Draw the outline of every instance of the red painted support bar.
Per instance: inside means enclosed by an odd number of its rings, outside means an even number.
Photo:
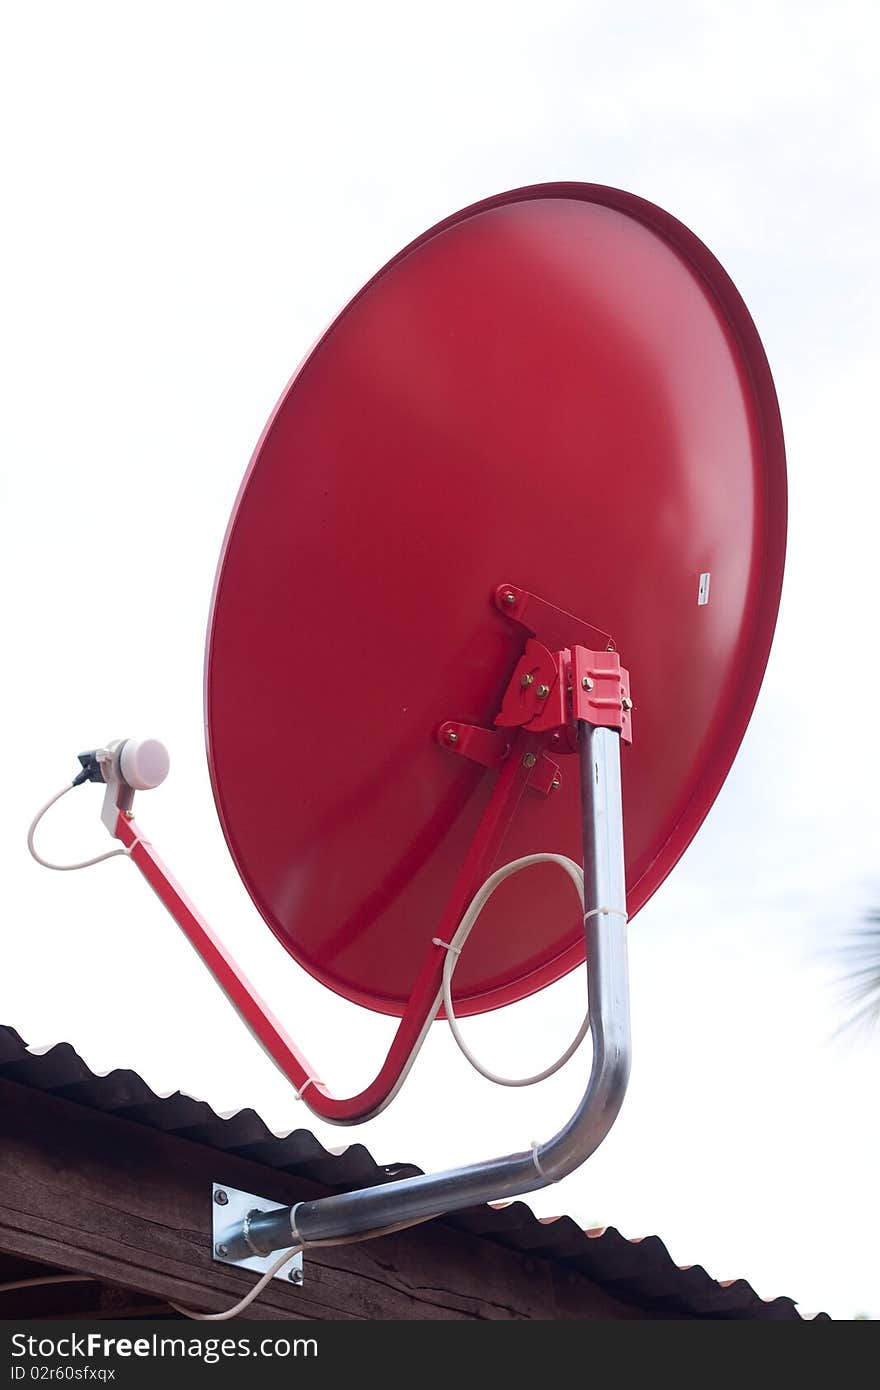
[[[312,1111],[332,1123],[349,1124],[361,1122],[380,1112],[393,1097],[402,1082],[438,1009],[445,948],[431,943],[385,1061],[373,1082],[355,1097],[334,1098],[229,953],[141,833],[135,821],[121,811],[114,834],[131,852],[131,858],[192,944],[248,1027]],[[524,765],[524,753],[533,749],[534,740],[517,735],[502,769],[436,930],[439,940],[451,939],[472,896],[486,876],[529,779],[531,768]]]

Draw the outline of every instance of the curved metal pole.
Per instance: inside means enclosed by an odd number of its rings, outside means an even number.
[[[341,1239],[537,1190],[570,1174],[592,1154],[609,1132],[623,1101],[630,1070],[630,1036],[619,733],[580,722],[579,733],[585,880],[585,929],[593,1051],[591,1071],[584,1096],[572,1117],[553,1138],[529,1151],[446,1171],[301,1203],[271,1212],[250,1215],[246,1242],[240,1227],[223,1236],[231,1255],[266,1254],[291,1244]]]

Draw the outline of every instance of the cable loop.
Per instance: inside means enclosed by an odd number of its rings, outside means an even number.
[[[579,897],[582,913],[584,906],[584,881],[582,868],[566,856],[550,853],[540,853],[522,857],[503,866],[487,879],[474,897],[450,943],[433,937],[434,944],[444,946],[447,951],[442,980],[442,997],[445,1014],[454,1038],[461,1051],[474,1068],[489,1081],[508,1087],[520,1087],[535,1084],[555,1074],[574,1054],[589,1030],[589,1011],[572,1043],[554,1063],[535,1075],[521,1078],[504,1077],[489,1070],[472,1053],[462,1037],[452,1000],[452,983],[459,956],[480,914],[491,896],[508,877],[528,867],[541,863],[556,864],[569,876]],[[617,912],[617,909],[600,907],[587,913],[585,917],[601,912]]]
[[[86,860],[70,864],[59,864],[48,860],[41,856],[35,847],[34,838],[37,827],[48,810],[77,784],[69,783],[45,803],[38,812],[31,823],[27,836],[28,849],[34,859],[43,867],[56,871],[72,871],[86,868],[120,855],[130,855],[136,844],[143,843],[140,839],[135,840],[131,846],[112,850]]]

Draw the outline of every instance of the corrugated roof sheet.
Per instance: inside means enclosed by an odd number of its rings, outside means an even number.
[[[310,1131],[300,1129],[281,1135],[272,1132],[252,1108],[221,1116],[206,1103],[179,1092],[158,1096],[135,1071],[115,1070],[105,1075],[95,1075],[68,1042],[45,1048],[29,1048],[13,1028],[0,1026],[0,1077],[106,1113],[116,1115],[341,1190],[375,1185],[389,1180],[419,1174],[422,1170],[411,1164],[379,1165],[362,1143],[353,1144],[340,1151],[328,1151]],[[482,1206],[443,1218],[450,1225],[516,1250],[572,1267],[623,1299],[670,1313],[730,1319],[799,1320],[801,1316],[792,1298],[762,1299],[744,1279],[717,1281],[702,1266],[678,1267],[658,1236],[629,1240],[612,1227],[583,1231],[570,1217],[538,1218],[523,1201],[506,1204]]]

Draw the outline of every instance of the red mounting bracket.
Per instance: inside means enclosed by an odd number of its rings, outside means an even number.
[[[591,649],[615,650],[615,644],[610,634],[515,585],[506,583],[498,586],[493,597],[495,606],[510,620],[516,622],[550,649],[570,646],[573,642]]]
[[[451,751],[492,770],[498,770],[510,754],[513,746],[513,736],[501,728],[490,729],[456,721],[447,721],[438,730],[437,739]],[[561,785],[560,766],[545,754],[527,750],[523,755],[523,766],[528,773],[527,784],[529,788],[546,796]]]
[[[509,682],[492,729],[447,720],[438,731],[438,740],[450,750],[490,768],[498,768],[511,750],[509,730],[535,735],[537,748],[544,740],[555,753],[575,752],[577,721],[619,730],[623,742],[632,743],[632,706],[628,671],[622,667],[611,636],[516,586],[504,583],[495,590],[494,601],[499,610],[531,634]],[[560,785],[561,775],[558,767],[544,752],[528,784],[545,793]],[[544,786],[549,768],[553,770],[546,791]]]
[[[619,729],[623,741],[631,743],[631,701],[629,693],[629,675],[615,652],[599,652],[579,646],[552,652],[534,638],[527,640],[524,653],[514,672],[494,723],[501,728],[521,728],[534,733],[564,733],[573,736],[576,721],[585,721],[595,726]]]

